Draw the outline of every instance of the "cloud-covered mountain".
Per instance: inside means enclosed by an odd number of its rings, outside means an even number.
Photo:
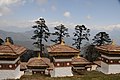
[[[24,32],[18,32],[20,33],[15,32],[11,32],[0,30],[0,38],[1,36],[4,40],[6,37],[12,37],[12,38],[16,44],[22,45],[30,49],[34,49],[33,45],[31,44],[33,44],[33,40],[31,40],[32,34],[33,36],[33,30]],[[111,26],[106,26],[106,28],[104,29],[100,29],[92,28],[90,34],[91,34],[90,38],[90,42],[92,42],[92,39],[95,35],[96,34],[99,32],[104,31],[108,33],[111,39],[115,41],[116,43],[116,44],[120,45],[120,25],[109,25]],[[72,45],[73,41],[72,39],[73,37],[72,32],[73,34],[74,29],[69,29],[69,32],[71,36],[70,38],[65,38],[65,40],[66,44],[71,45]],[[54,43],[50,42],[50,39],[55,39],[55,37],[54,36],[50,36],[50,38],[49,38],[47,43],[44,43],[48,45],[52,44]]]
[[[21,45],[26,47],[30,49],[34,49],[33,42],[34,42],[31,38],[33,34],[33,30],[24,32],[25,33],[23,33],[9,32],[1,30],[0,31],[0,36],[3,40],[7,37],[12,37],[13,40],[15,44]],[[49,40],[54,39],[56,38],[54,36],[50,36],[48,40],[48,42],[43,42],[47,45],[48,45],[55,44],[53,43]],[[72,45],[73,42],[71,37],[67,38],[65,38],[65,40],[66,44],[71,45]]]
[[[114,41],[115,41],[116,44],[120,45],[120,24],[118,24],[114,25],[103,26],[99,27],[101,26],[94,28],[92,28],[91,31],[91,35],[92,37],[94,33],[94,35],[99,32],[104,31],[109,34],[110,38]]]

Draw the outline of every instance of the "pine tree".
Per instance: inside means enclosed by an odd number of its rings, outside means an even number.
[[[32,44],[37,45],[38,48],[40,48],[40,54],[38,55],[43,56],[43,52],[42,54],[44,43],[43,45],[43,41],[44,39],[47,43],[47,40],[49,36],[49,30],[45,23],[45,20],[42,18],[41,18],[38,20],[34,22],[37,24],[32,27],[34,30],[34,36],[33,34],[32,39],[36,40],[37,41]]]
[[[99,46],[107,44],[111,44],[112,41],[111,40],[109,36],[110,35],[105,32],[100,32],[96,34],[93,39],[93,45]]]
[[[88,29],[83,25],[79,26],[81,25],[77,25],[76,27],[75,25],[75,32],[73,33],[75,38],[72,39],[75,41],[72,45],[76,45],[76,48],[79,49],[81,48],[82,41],[85,40],[89,40],[88,36],[89,37],[90,36],[89,31],[90,33],[90,29]]]
[[[55,31],[56,32],[52,33],[52,35],[56,35],[58,37],[55,39],[50,41],[57,43],[61,43],[63,38],[65,37],[69,37],[68,28],[66,28],[62,23],[61,25],[54,27]]]

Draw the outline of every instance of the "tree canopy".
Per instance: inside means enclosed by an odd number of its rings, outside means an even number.
[[[32,44],[37,45],[38,48],[40,48],[40,54],[43,54],[42,53],[43,48],[42,50],[43,46],[43,41],[44,39],[47,43],[47,40],[49,36],[49,30],[45,23],[45,20],[42,18],[41,18],[38,20],[34,22],[37,24],[32,27],[34,30],[34,36],[33,34],[32,39],[37,40]],[[42,56],[43,55],[41,55],[41,56]]]
[[[100,53],[95,49],[95,46],[99,46],[107,44],[110,44],[111,43],[111,39],[110,39],[108,34],[105,32],[100,32],[98,33],[94,36],[93,43],[89,44],[91,45],[86,46],[87,50],[86,48],[85,52],[86,50],[85,54],[85,58],[90,61],[94,61],[100,57]]]
[[[84,55],[83,55],[87,60],[91,62],[96,60],[96,58],[97,60],[99,56],[100,58],[100,53],[95,49],[95,45],[93,45],[89,43],[85,44],[83,47]]]
[[[93,39],[93,45],[95,45],[99,46],[107,44],[111,44],[112,40],[110,39],[109,34],[108,34],[105,32],[100,32],[96,34]]]
[[[88,36],[89,37],[90,36],[89,31],[90,33],[90,29],[88,29],[83,25],[79,25],[75,26],[75,30],[74,34],[73,32],[74,36],[73,40],[76,41],[71,45],[76,45],[76,48],[79,49],[80,49],[81,45],[83,40],[89,40]]]
[[[50,41],[57,43],[61,43],[63,38],[65,37],[69,37],[70,36],[68,32],[68,28],[66,28],[62,23],[61,25],[54,27],[55,32],[53,33],[52,34],[52,35],[56,35],[58,37],[55,39]]]

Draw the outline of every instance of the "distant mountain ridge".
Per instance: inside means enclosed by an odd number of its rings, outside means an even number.
[[[34,41],[30,38],[33,36],[33,30],[24,32],[25,33],[23,33],[9,32],[1,30],[0,31],[0,36],[3,40],[7,37],[11,37],[13,40],[15,44],[21,45],[27,47],[28,49],[32,49],[33,50],[35,48],[33,44]],[[54,36],[50,36],[48,40],[48,42],[46,42],[42,41],[46,44],[44,45],[48,45],[55,44],[53,43],[49,40],[54,39],[56,38]],[[71,45],[72,45],[73,41],[72,43],[72,38],[68,37],[70,38],[65,38],[66,44]]]
[[[29,31],[16,33],[17,32],[11,32],[0,30],[0,36],[3,40],[7,37],[12,37],[13,40],[15,44],[21,45],[27,47],[29,49],[34,49],[33,42],[34,42],[31,38],[33,35],[33,30]],[[115,41],[116,43],[116,44],[120,45],[120,28],[119,27],[115,27],[117,28],[114,28],[111,30],[106,31],[107,30],[94,30],[92,29],[90,33],[91,34],[90,38],[90,42],[92,42],[93,35],[94,37],[98,32],[105,31],[108,33],[111,39]],[[64,39],[66,44],[71,45],[72,45],[73,41],[72,39],[73,37],[72,33],[70,33],[71,37],[67,38]],[[54,39],[56,38],[54,36],[50,36],[50,39],[49,37],[47,44],[46,42],[44,43],[48,45],[55,44],[53,43],[49,40]],[[83,43],[85,43],[84,41]]]
[[[27,35],[30,33],[26,34],[28,33],[22,33],[10,32],[5,31],[1,30],[0,31],[0,36],[4,39],[7,37],[12,37],[13,40],[19,41],[23,40],[21,41],[32,41],[30,37],[30,35]]]
[[[1,30],[0,31],[0,36],[3,40],[7,37],[12,37],[13,40],[15,44],[21,45],[26,47],[30,49],[34,48],[33,47],[32,42],[33,44],[33,39],[32,41],[30,36],[32,36],[28,34],[30,33],[27,32],[23,33],[9,32]]]

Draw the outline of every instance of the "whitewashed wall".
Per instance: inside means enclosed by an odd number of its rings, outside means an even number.
[[[108,74],[112,74],[111,73],[113,74],[120,73],[120,65],[118,64],[110,64],[109,66],[109,70]]]
[[[50,76],[53,77],[55,77],[55,70],[51,70],[50,72]]]
[[[108,74],[109,70],[108,72],[109,68],[109,65],[103,62],[101,62],[101,72],[106,73],[104,74]]]
[[[14,70],[0,70],[0,80],[3,79],[18,79],[24,74],[23,70],[21,73],[20,69],[20,65]]]
[[[97,65],[90,65],[92,66],[91,69],[92,70],[96,70],[97,69]]]
[[[101,67],[98,66],[96,69],[96,71],[102,72],[101,71]]]
[[[51,77],[62,77],[69,76],[73,76],[72,72],[71,67],[58,67],[54,68],[54,69],[52,73],[51,72]]]
[[[63,62],[68,61],[72,61],[71,57],[70,59],[59,59],[53,58],[55,62]]]

